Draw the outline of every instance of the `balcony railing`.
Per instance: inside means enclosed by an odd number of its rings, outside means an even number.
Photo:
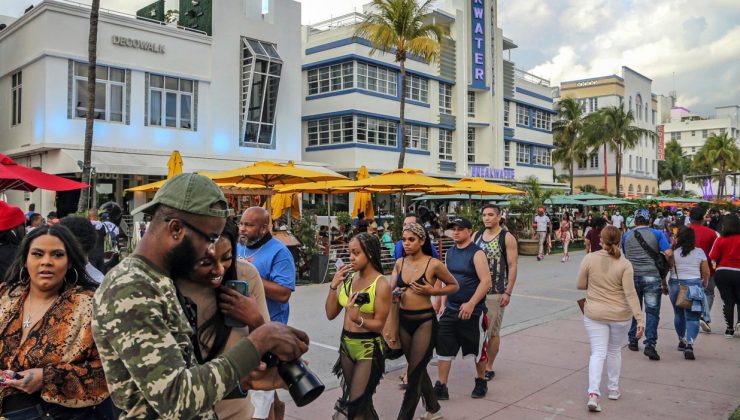
[[[550,84],[549,80],[540,77],[532,74],[520,69],[515,68],[514,72],[516,77],[527,81],[533,83],[550,88]]]

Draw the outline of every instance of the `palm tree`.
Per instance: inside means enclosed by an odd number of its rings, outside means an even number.
[[[372,0],[372,12],[368,13],[355,32],[355,37],[368,39],[372,44],[371,55],[379,50],[384,53],[395,52],[395,61],[399,63],[401,78],[401,85],[399,123],[401,136],[401,149],[397,168],[403,168],[406,150],[405,129],[405,101],[407,81],[405,64],[408,55],[419,56],[430,62],[438,57],[440,50],[440,41],[447,31],[444,27],[438,24],[424,22],[431,9],[433,0],[425,0],[422,4],[415,0]]]
[[[554,143],[556,147],[551,156],[555,162],[563,164],[567,168],[570,187],[570,194],[574,194],[574,166],[576,162],[586,157],[586,145],[581,136],[584,122],[584,109],[573,97],[566,97],[556,103],[555,108],[558,118],[553,124]]]
[[[683,182],[683,177],[689,173],[691,165],[691,159],[683,154],[683,150],[677,140],[673,139],[665,145],[665,159],[658,162],[658,182],[670,181],[672,192],[679,181]]]
[[[615,176],[617,197],[621,196],[620,188],[623,153],[627,150],[634,148],[638,143],[641,136],[654,137],[655,133],[649,130],[643,129],[633,125],[634,117],[632,111],[625,112],[622,107],[614,106],[600,109],[587,117],[584,127],[584,136],[589,144],[596,150],[600,147],[604,146],[605,184],[607,175],[607,147],[615,153],[616,161]]]
[[[93,0],[91,5],[88,50],[89,59],[88,62],[88,74],[87,87],[88,91],[86,115],[86,123],[84,145],[82,175],[82,182],[86,184],[90,184],[91,178],[91,152],[93,139],[94,111],[95,99],[97,46],[98,18],[99,14],[100,0]],[[84,212],[88,207],[88,203],[90,195],[90,188],[81,189],[77,212]]]
[[[721,197],[725,195],[726,178],[728,173],[740,167],[740,150],[734,138],[729,137],[728,133],[725,132],[719,135],[713,133],[707,138],[706,142],[695,157],[695,168],[700,169],[716,169],[716,173],[719,178],[717,196]]]

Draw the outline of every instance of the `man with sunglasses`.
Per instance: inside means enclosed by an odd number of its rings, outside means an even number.
[[[172,278],[187,278],[196,260],[214,255],[214,246],[229,214],[225,198],[218,186],[206,177],[195,174],[181,174],[169,180],[157,193],[151,202],[134,210],[133,213],[144,212],[153,216],[150,225],[133,254],[109,272],[94,297],[93,332],[113,401],[122,412],[121,418],[185,418],[216,419],[212,406],[236,389],[258,366],[263,355],[269,351],[283,360],[294,360],[307,351],[308,339],[305,333],[278,323],[267,323],[256,329],[232,348],[204,365],[197,364],[191,339],[194,332],[183,311]]]

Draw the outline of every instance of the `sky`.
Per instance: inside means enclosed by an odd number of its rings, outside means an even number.
[[[561,81],[620,74],[623,64],[653,79],[653,94],[667,94],[675,89],[678,97],[677,104],[705,116],[713,115],[715,106],[740,105],[740,0],[499,0],[498,24],[506,36],[517,44],[518,48],[511,51],[511,59],[517,67],[547,79],[556,87]],[[366,0],[298,0],[302,5],[302,23],[310,24],[361,9]],[[101,7],[131,13],[153,0],[101,0]],[[19,16],[28,5],[38,3],[38,0],[0,0],[0,15]],[[177,0],[166,0],[167,8],[177,8]],[[87,4],[91,0],[76,0]]]

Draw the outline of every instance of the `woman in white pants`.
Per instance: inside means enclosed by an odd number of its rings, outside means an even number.
[[[591,351],[589,366],[588,409],[597,412],[602,410],[599,401],[601,395],[600,386],[605,359],[607,364],[609,399],[616,400],[620,398],[619,385],[619,378],[621,366],[621,348],[626,338],[633,316],[638,321],[637,334],[638,338],[643,335],[645,322],[634,285],[632,264],[620,253],[621,231],[613,226],[607,226],[601,232],[601,250],[587,254],[582,261],[578,276],[578,289],[587,290],[587,295],[584,307],[584,325],[590,341]]]

